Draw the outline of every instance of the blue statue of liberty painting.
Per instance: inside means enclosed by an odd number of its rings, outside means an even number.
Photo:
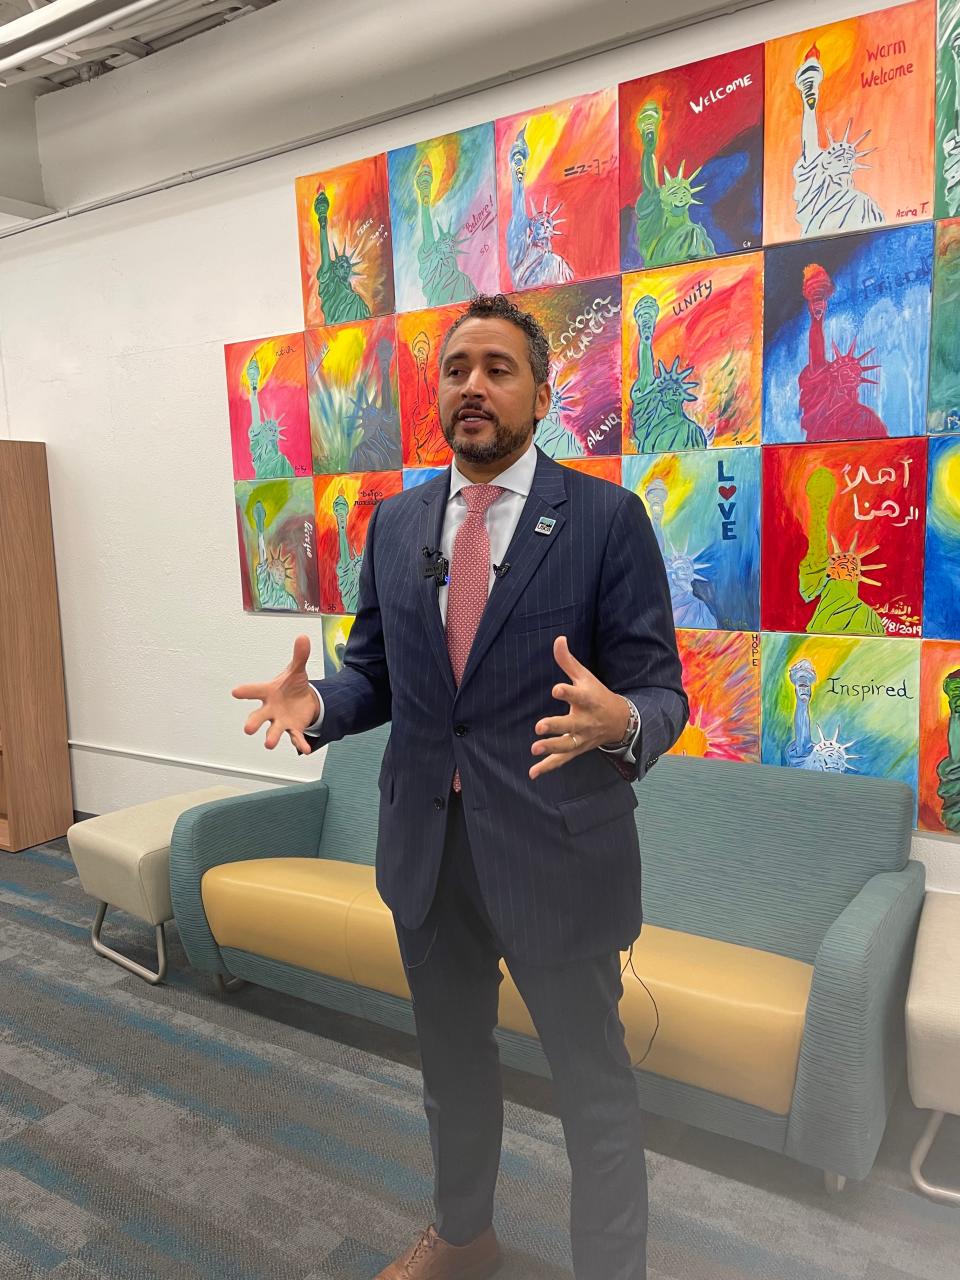
[[[808,771],[842,773],[855,771],[849,763],[858,757],[849,754],[848,749],[853,743],[839,743],[840,727],[838,723],[833,739],[827,739],[818,725],[819,741],[815,742],[811,734],[810,705],[813,684],[817,681],[817,674],[812,664],[804,658],[789,667],[789,676],[795,692],[794,737],[783,749],[782,761],[785,766]]]
[[[280,444],[282,437],[279,420],[272,418],[262,419],[260,411],[258,395],[261,369],[255,355],[247,365],[246,374],[250,389],[251,420],[248,432],[251,457],[256,478],[294,477],[295,472],[293,466],[285,455],[280,452]]]
[[[471,299],[477,296],[477,288],[460,267],[458,261],[465,243],[450,227],[444,228],[438,220],[435,228],[430,208],[433,179],[433,171],[429,161],[425,159],[417,172],[415,183],[420,200],[422,241],[418,253],[419,276],[427,306],[434,307]]]
[[[532,202],[527,213],[525,186],[526,166],[530,156],[530,148],[525,140],[525,126],[519,130],[510,152],[511,178],[511,210],[506,235],[508,260],[514,288],[521,289],[541,285],[563,284],[571,281],[575,275],[569,263],[553,249],[553,238],[562,234],[557,228],[565,219],[555,217],[561,206],[548,211],[548,197],[544,197],[542,210],[536,209]]]
[[[681,551],[668,541],[663,530],[663,519],[668,492],[665,482],[659,477],[654,477],[644,491],[655,537],[662,554],[667,574],[675,627],[698,629],[717,629],[719,624],[716,616],[707,603],[694,593],[694,583],[708,580],[699,572],[708,566],[698,558],[699,553],[690,554],[686,544]]]
[[[631,389],[631,424],[638,453],[671,452],[706,448],[710,442],[707,431],[685,413],[685,405],[699,399],[693,390],[700,384],[692,379],[693,366],[682,370],[677,356],[669,368],[654,358],[653,337],[660,306],[652,295],[643,295],[634,307],[634,316],[638,329],[638,375]]]
[[[267,547],[265,535],[266,512],[262,502],[258,500],[254,508],[254,517],[258,535],[258,561],[256,567],[256,581],[259,609],[298,611],[300,606],[287,585],[294,576],[292,557],[285,554],[283,546],[273,549]]]
[[[317,272],[318,288],[325,324],[337,324],[369,318],[371,314],[369,305],[353,288],[350,277],[356,272],[357,264],[345,247],[341,250],[334,244],[332,256],[328,236],[328,221],[331,202],[325,191],[321,190],[314,201],[314,210],[318,218],[321,250],[321,265]]]

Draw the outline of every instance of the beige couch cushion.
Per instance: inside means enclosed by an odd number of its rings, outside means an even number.
[[[813,967],[782,956],[654,926],[646,926],[634,948],[633,966],[656,1000],[660,1025],[643,1069],[785,1115],[790,1109]],[[372,867],[310,858],[276,858],[221,865],[204,874],[201,889],[207,920],[218,944],[323,974],[395,996],[410,998],[390,913],[377,894]],[[651,998],[628,967],[620,1010],[633,1060],[643,1056],[657,1021]],[[536,1032],[509,974],[501,989],[500,1022],[504,1028],[532,1036]]]
[[[912,1099],[916,1107],[960,1114],[960,894],[929,893],[925,897],[916,944],[906,1006],[909,1084]]]
[[[239,794],[235,788],[218,786],[172,796],[105,814],[74,824],[67,832],[68,844],[84,891],[89,895],[155,925],[173,918],[169,880],[169,849],[172,832],[178,818],[186,810],[207,802]]]

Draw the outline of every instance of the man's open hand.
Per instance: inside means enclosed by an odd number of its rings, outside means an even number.
[[[302,732],[315,721],[319,713],[319,699],[308,680],[306,666],[310,653],[310,640],[305,634],[296,638],[290,664],[273,680],[267,683],[242,685],[232,689],[232,697],[243,700],[261,700],[262,706],[250,714],[244,726],[244,733],[254,735],[265,722],[270,724],[263,743],[267,749],[274,749],[284,734],[288,733],[295,746],[306,755],[313,750]]]
[[[554,658],[570,680],[553,686],[552,697],[570,704],[570,714],[543,719],[536,724],[535,732],[542,737],[531,746],[532,755],[544,757],[530,769],[529,776],[533,779],[546,772],[561,767],[574,757],[603,745],[620,741],[626,731],[630,714],[623,697],[611,691],[571,654],[565,636],[558,636],[554,644]]]

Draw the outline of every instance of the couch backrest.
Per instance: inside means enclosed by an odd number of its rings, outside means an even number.
[[[874,874],[903,869],[909,857],[914,803],[912,790],[903,783],[875,778],[821,773],[716,760],[665,756],[636,787],[639,798],[636,819],[642,843],[644,918],[655,924],[771,951],[812,964],[826,930]]]
[[[387,723],[364,733],[350,736],[328,746],[322,777],[330,789],[318,853],[320,857],[373,865],[375,860],[379,807],[378,777],[391,726]]]

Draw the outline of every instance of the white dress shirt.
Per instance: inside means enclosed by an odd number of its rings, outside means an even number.
[[[512,540],[524,506],[531,490],[539,457],[532,438],[528,449],[517,461],[490,482],[504,490],[488,508],[485,514],[485,522],[489,538],[491,564],[488,585],[488,595],[495,581],[494,566],[502,563]],[[455,458],[451,466],[450,489],[445,512],[441,541],[442,554],[450,566],[450,575],[456,572],[453,551],[457,532],[468,515],[468,507],[460,491],[473,483],[459,472]],[[442,622],[446,624],[448,585],[439,587],[438,600]],[[630,763],[635,763],[633,750],[640,732],[640,728],[628,748],[612,751]],[[317,695],[320,706],[318,719],[304,732],[309,735],[319,733],[324,713],[322,699]]]

